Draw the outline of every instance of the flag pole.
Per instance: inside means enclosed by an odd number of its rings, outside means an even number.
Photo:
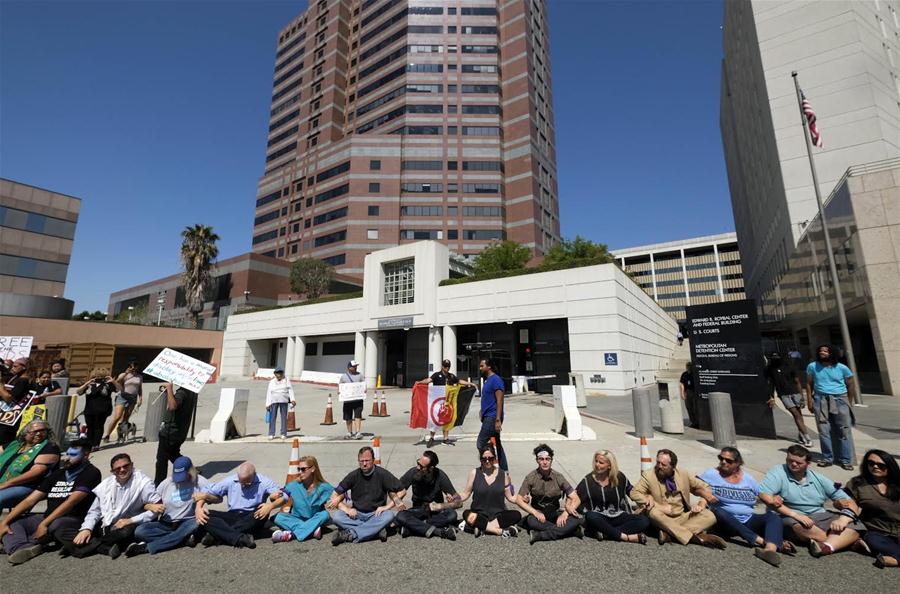
[[[826,253],[829,265],[831,279],[834,290],[837,310],[844,348],[848,363],[855,379],[856,388],[855,394],[851,395],[851,401],[859,405],[863,404],[860,382],[850,336],[840,285],[822,198],[819,188],[817,173],[813,157],[811,141],[807,118],[803,110],[800,87],[797,77],[797,72],[793,71],[791,75],[793,79],[804,132],[804,137],[811,170],[813,185],[823,232]]]

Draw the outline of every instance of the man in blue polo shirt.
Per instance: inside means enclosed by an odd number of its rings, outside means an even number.
[[[205,546],[212,546],[222,542],[235,547],[256,548],[252,533],[262,528],[272,511],[279,507],[284,501],[278,484],[268,477],[257,473],[255,468],[250,462],[245,462],[238,467],[237,472],[216,483],[207,486],[193,495],[196,506],[195,513],[197,524],[205,529],[207,533],[200,542]],[[209,511],[204,508],[206,503],[218,503],[227,498],[228,511]]]
[[[504,471],[508,470],[507,460],[501,442],[502,425],[504,418],[504,408],[505,385],[502,379],[496,372],[496,367],[492,359],[480,359],[479,370],[484,380],[481,392],[481,401],[480,416],[482,425],[476,443],[477,448],[480,453],[489,443],[491,438],[495,438],[498,461],[500,468]]]
[[[848,396],[853,387],[853,375],[850,369],[838,361],[835,349],[829,345],[821,345],[817,350],[817,360],[809,364],[806,369],[807,381],[806,389],[808,409],[814,413],[818,429],[823,459],[817,465],[821,467],[831,466],[834,461],[831,435],[833,430],[838,435],[840,447],[838,454],[841,467],[846,470],[853,470],[850,441],[852,420]]]

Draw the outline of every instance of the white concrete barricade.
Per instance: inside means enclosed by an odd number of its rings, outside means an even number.
[[[270,379],[274,378],[274,368],[259,368],[254,375],[254,379]]]
[[[597,438],[595,432],[582,424],[582,419],[577,407],[577,398],[576,387],[571,385],[553,385],[555,419],[554,430],[559,433],[566,435],[569,440],[592,440]]]
[[[299,381],[319,384],[337,385],[342,375],[341,373],[326,372],[303,370]]]
[[[249,390],[241,388],[223,388],[220,394],[219,407],[211,422],[208,438],[211,443],[224,443],[229,435],[229,427],[233,427],[238,436],[243,436],[247,435],[246,422],[249,397]]]

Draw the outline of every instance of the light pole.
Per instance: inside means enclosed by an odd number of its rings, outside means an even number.
[[[164,306],[166,298],[166,292],[161,290],[158,294],[157,305],[158,303],[158,315],[157,326],[159,327],[161,324],[161,316]]]
[[[129,318],[129,322],[132,322],[134,306],[128,306]]]

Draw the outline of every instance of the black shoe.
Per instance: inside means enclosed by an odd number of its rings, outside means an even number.
[[[401,527],[399,531],[400,536],[404,539],[409,537],[411,535],[409,531],[405,526],[401,526]]]
[[[542,531],[533,530],[530,537],[529,544],[533,545],[537,542],[545,540]]]
[[[205,547],[209,547],[217,545],[218,543],[217,539],[213,535],[206,533],[201,540],[201,544]]]
[[[108,556],[114,560],[121,556],[122,552],[118,544],[113,544],[110,548],[108,552]]]
[[[434,526],[430,526],[426,531],[425,535],[423,536],[426,538],[430,538],[434,535],[437,530]]]
[[[236,544],[236,547],[241,548],[256,549],[256,544],[254,538],[249,534],[242,534],[239,538]]]
[[[580,540],[583,540],[585,535],[584,530],[582,526],[578,526],[575,531],[574,530],[573,536]]]
[[[449,540],[454,541],[456,540],[456,533],[453,527],[448,526],[440,530],[439,534],[440,538]]]
[[[130,558],[139,555],[148,553],[148,548],[146,544],[142,542],[140,543],[133,543],[129,544],[124,553],[126,557]]]
[[[337,546],[341,544],[353,541],[353,534],[348,530],[338,530],[332,538],[332,545]]]
[[[185,541],[184,545],[190,548],[195,548],[197,545],[197,540],[195,535],[194,534],[190,534]]]
[[[386,542],[388,538],[387,528],[383,528],[378,534],[378,538],[382,541],[380,542]]]

